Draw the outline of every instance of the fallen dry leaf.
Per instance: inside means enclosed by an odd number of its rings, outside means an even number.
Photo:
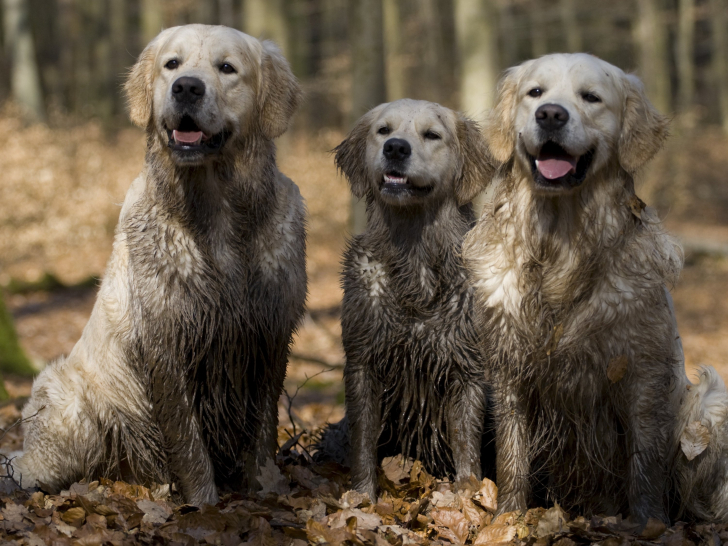
[[[501,544],[511,542],[516,535],[517,529],[515,526],[502,524],[492,524],[482,529],[478,534],[473,542],[474,546],[493,544]]]
[[[400,455],[384,458],[381,466],[384,473],[387,478],[396,485],[409,478],[413,463],[411,459],[405,459]]]
[[[546,511],[539,521],[537,527],[537,537],[544,537],[560,533],[566,530],[566,524],[569,520],[568,513],[567,515],[557,503],[553,507]]]
[[[469,534],[470,524],[463,514],[459,510],[452,508],[433,509],[430,515],[434,521],[434,525],[430,524],[437,532],[440,536],[453,543],[460,544],[464,544]]]
[[[289,480],[284,477],[280,470],[272,459],[267,459],[265,465],[260,468],[260,474],[255,478],[262,487],[261,496],[270,493],[275,493],[279,495],[286,495],[290,493]]]
[[[704,451],[708,447],[710,440],[710,432],[708,428],[699,421],[694,421],[687,426],[681,435],[680,442],[682,450],[686,457],[689,461],[694,459]]]
[[[610,360],[607,367],[607,376],[611,383],[616,383],[624,377],[627,371],[629,362],[626,355],[620,355]]]
[[[666,526],[663,522],[653,518],[649,518],[644,528],[640,534],[640,538],[651,541],[656,539],[665,533],[666,529]]]
[[[498,489],[495,483],[487,478],[482,479],[482,486],[477,493],[476,500],[487,510],[494,513],[497,511],[497,499]]]

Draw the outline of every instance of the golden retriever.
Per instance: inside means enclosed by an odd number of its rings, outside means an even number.
[[[634,193],[634,175],[660,148],[667,134],[668,121],[651,106],[638,79],[588,54],[555,54],[532,60],[508,70],[499,85],[497,102],[485,129],[490,150],[500,164],[498,189],[477,225],[468,235],[462,249],[484,323],[483,350],[492,369],[497,413],[496,446],[500,512],[526,509],[533,493],[573,509],[596,513],[628,511],[633,519],[642,523],[650,517],[668,521],[667,490],[678,445],[678,408],[685,389],[680,348],[668,288],[676,282],[682,263],[682,248],[663,231],[656,215]]]
[[[143,50],[126,83],[132,121],[147,131],[147,149],[144,170],[131,186],[121,211],[112,253],[91,317],[71,355],[46,368],[34,382],[31,399],[22,413],[26,419],[24,453],[13,465],[24,486],[37,485],[54,491],[84,477],[117,475],[145,483],[175,483],[187,503],[216,503],[219,487],[238,489],[251,485],[258,465],[274,454],[277,444],[277,403],[285,374],[291,336],[302,315],[306,291],[304,205],[296,185],[277,170],[273,139],[285,131],[299,99],[299,86],[277,47],[226,27],[193,25],[166,29]]]
[[[399,453],[420,459],[428,470],[439,475],[453,474],[459,481],[481,473],[481,442],[486,400],[487,379],[477,342],[478,332],[474,322],[474,294],[467,281],[460,254],[462,240],[475,221],[470,202],[489,180],[492,170],[477,124],[446,108],[429,102],[404,99],[378,106],[362,117],[336,151],[336,164],[346,176],[354,195],[367,201],[367,228],[350,241],[343,260],[342,338],[346,355],[345,380],[347,421],[350,428],[350,458],[353,487],[376,500],[376,465],[382,457]],[[325,451],[328,440],[325,435],[321,445]]]

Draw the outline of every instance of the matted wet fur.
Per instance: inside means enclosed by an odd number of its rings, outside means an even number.
[[[480,448],[486,398],[486,375],[473,322],[473,291],[467,285],[459,251],[464,236],[475,222],[470,201],[487,183],[492,172],[479,130],[473,122],[437,104],[406,99],[378,106],[361,118],[345,141],[336,150],[336,164],[349,180],[353,194],[367,202],[367,228],[349,242],[343,261],[342,337],[346,356],[345,378],[347,420],[349,425],[353,487],[376,498],[376,465],[383,456],[397,452],[422,460],[427,470],[438,475],[453,474],[459,479],[480,475]]]
[[[132,120],[147,131],[147,149],[144,170],[129,190],[120,215],[112,253],[92,315],[79,342],[68,357],[50,365],[35,381],[31,398],[23,412],[26,433],[23,456],[14,463],[25,484],[56,490],[84,477],[121,476],[143,483],[175,483],[187,503],[216,503],[219,488],[238,490],[251,485],[258,466],[274,454],[277,444],[277,402],[282,389],[291,337],[303,313],[306,291],[304,205],[296,185],[276,170],[274,138],[285,131],[299,98],[299,87],[278,48],[226,27],[191,25],[165,30],[143,51],[126,84]]]
[[[679,355],[668,287],[676,283],[683,259],[678,243],[665,234],[655,213],[635,196],[633,176],[659,149],[667,132],[667,120],[652,108],[639,81],[606,62],[585,54],[545,56],[508,70],[499,85],[497,102],[485,130],[491,151],[500,164],[500,184],[477,226],[467,236],[462,250],[476,293],[484,335],[482,349],[494,371],[499,512],[528,508],[534,494],[585,514],[626,512],[642,523],[649,517],[668,521],[667,500],[670,474],[677,449],[677,415],[684,372]]]

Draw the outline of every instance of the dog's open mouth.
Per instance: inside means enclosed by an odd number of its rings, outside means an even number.
[[[380,190],[382,194],[393,196],[423,196],[429,194],[433,188],[432,186],[418,186],[410,182],[407,176],[397,171],[388,171],[383,175]]]
[[[209,154],[218,152],[223,146],[229,134],[225,131],[212,135],[208,135],[200,129],[191,116],[185,114],[180,121],[179,126],[175,129],[167,129],[169,140],[168,145],[173,151],[184,153],[202,153]]]
[[[569,190],[578,186],[583,182],[593,158],[595,151],[591,150],[580,156],[571,155],[560,145],[552,141],[548,141],[544,144],[536,157],[530,156],[534,181],[537,187],[549,191]]]

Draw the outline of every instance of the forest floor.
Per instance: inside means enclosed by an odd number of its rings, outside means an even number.
[[[308,311],[295,339],[284,394],[280,403],[280,452],[275,462],[261,471],[262,491],[252,496],[227,495],[216,507],[197,508],[177,505],[165,486],[149,489],[104,481],[77,485],[59,495],[16,491],[9,482],[0,494],[0,537],[29,544],[161,543],[255,544],[350,543],[400,544],[433,542],[486,544],[521,540],[530,544],[657,542],[675,544],[728,542],[728,527],[676,525],[668,530],[654,521],[642,532],[619,518],[581,518],[556,507],[494,517],[494,485],[485,479],[458,493],[448,481],[436,480],[410,461],[391,461],[380,481],[384,494],[374,505],[348,490],[347,470],[333,465],[315,465],[306,450],[311,438],[325,423],[338,421],[343,415],[342,350],[341,345],[339,263],[348,232],[349,193],[345,181],[336,174],[330,151],[344,135],[333,130],[308,139],[289,138],[280,143],[280,169],[298,183],[308,204]],[[109,253],[120,202],[143,161],[143,136],[131,129],[109,137],[95,125],[56,131],[41,127],[24,128],[13,117],[0,117],[0,143],[7,151],[0,159],[4,180],[0,188],[0,279],[23,346],[39,367],[69,352],[79,337],[94,304],[97,282]],[[671,165],[659,164],[644,183],[644,192],[658,200],[668,229],[689,243],[685,269],[673,294],[690,375],[701,365],[713,365],[728,381],[728,252],[728,199],[724,179],[713,183],[706,191],[696,184],[694,199],[679,180],[666,188],[656,182]],[[28,379],[6,376],[6,384],[15,401],[0,408],[0,426],[9,430],[0,440],[3,450],[22,446],[22,429],[13,425],[32,384]],[[47,273],[62,283],[49,290],[29,289]],[[710,151],[714,173],[728,172],[722,154]]]

